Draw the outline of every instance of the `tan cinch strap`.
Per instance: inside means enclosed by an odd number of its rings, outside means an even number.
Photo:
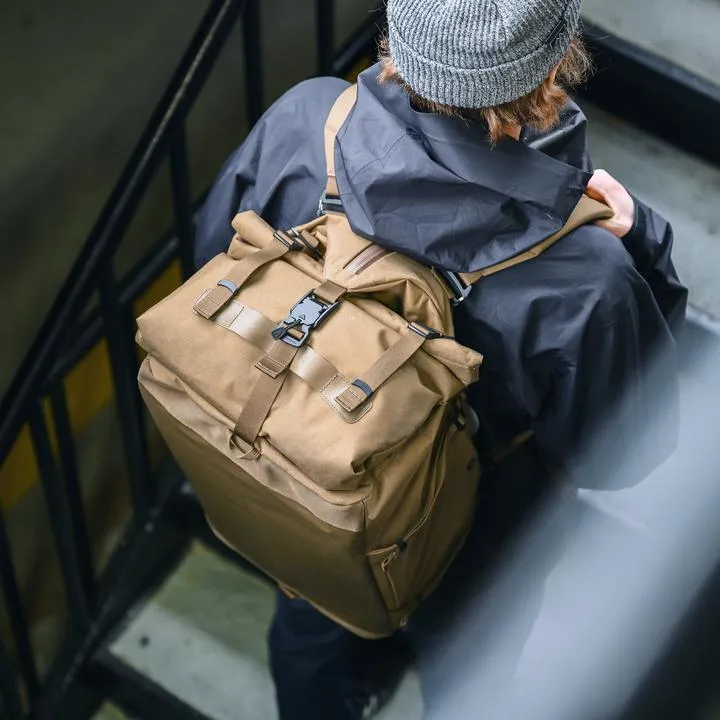
[[[234,433],[252,446],[274,402],[282,387],[287,376],[287,371],[300,348],[289,345],[279,340],[274,340],[267,354],[254,365],[260,372],[252,389],[249,398],[236,423]]]
[[[232,270],[209,292],[200,297],[194,306],[194,310],[204,318],[209,319],[227,304],[244,284],[262,267],[282,257],[291,250],[302,250],[303,246],[282,232],[276,231],[270,226],[252,213],[242,213],[233,220],[233,226],[241,236],[246,227],[252,225],[253,231],[256,235],[260,232],[266,234],[264,247],[254,252],[237,263]]]
[[[428,338],[425,329],[419,328],[413,331],[414,324],[410,323],[400,340],[390,347],[367,371],[336,398],[337,403],[348,412],[353,412],[364,402],[420,349]]]
[[[335,141],[337,134],[347,118],[356,101],[357,95],[357,85],[353,84],[344,91],[336,101],[329,115],[325,125],[325,154],[327,166],[327,176],[326,195],[333,196],[339,196],[339,191],[336,179],[334,152]]]
[[[277,340],[273,340],[263,358],[255,364],[255,368],[261,372],[251,390],[250,396],[236,423],[234,433],[252,446],[284,383],[289,368],[302,348]],[[313,290],[315,296],[328,303],[337,302],[348,290],[330,281],[326,281]]]
[[[613,217],[613,211],[607,206],[583,194],[578,204],[571,214],[565,225],[556,233],[533,247],[529,250],[508,260],[478,271],[470,273],[463,273],[458,276],[466,286],[471,286],[482,278],[492,275],[537,257],[558,241],[580,226],[599,220]]]

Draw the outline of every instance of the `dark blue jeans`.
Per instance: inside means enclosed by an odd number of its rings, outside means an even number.
[[[516,536],[546,493],[547,484],[538,475],[535,464],[523,452],[483,481],[483,491],[473,527],[466,544],[440,586],[415,614],[405,633],[415,653],[422,686],[426,718],[443,717],[438,708],[451,688],[459,666],[467,666],[473,643],[484,630],[472,607],[492,579],[492,568],[500,562],[512,538]],[[373,664],[373,657],[383,656],[385,641],[362,640],[330,620],[304,601],[290,599],[280,592],[269,639],[271,665],[281,720],[356,720],[345,706],[345,699],[352,689],[358,666]],[[510,657],[492,658],[491,667],[505,676],[498,683],[510,680],[526,639],[532,628],[542,603],[542,584],[535,583],[533,587],[524,589],[517,631],[517,647],[510,649]]]

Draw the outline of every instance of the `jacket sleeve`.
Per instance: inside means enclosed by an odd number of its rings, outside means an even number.
[[[673,230],[669,223],[658,214],[635,197],[635,221],[632,229],[623,239],[624,246],[633,259],[637,270],[650,287],[657,304],[676,338],[684,323],[687,306],[687,290],[679,281],[671,256],[673,245]]]
[[[323,136],[324,120],[336,99],[349,83],[337,78],[315,78],[303,82],[288,91],[272,105],[254,127],[243,143],[227,160],[217,177],[199,214],[195,240],[195,263],[198,268],[227,249],[233,234],[230,223],[236,213],[249,210],[254,211],[275,227],[289,227],[312,219],[316,215],[318,201],[325,182],[324,140]]]
[[[200,268],[216,255],[227,250],[233,235],[231,221],[235,214],[241,210],[259,210],[254,191],[257,166],[257,157],[262,139],[262,120],[244,142],[230,157],[223,166],[212,187],[199,214],[196,228],[194,252],[195,267]]]
[[[579,488],[615,489],[636,484],[669,457],[676,447],[679,421],[679,393],[676,343],[668,322],[680,322],[684,309],[684,293],[669,262],[669,229],[654,219],[653,234],[660,230],[661,236],[646,234],[644,247],[653,251],[647,251],[645,276],[629,262],[596,267],[595,291],[566,314],[563,324],[536,342],[524,366],[542,399],[531,421],[538,447],[552,465],[562,468]],[[586,238],[600,230],[594,227],[585,233]]]

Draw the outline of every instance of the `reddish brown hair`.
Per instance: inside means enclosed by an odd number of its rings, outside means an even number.
[[[491,143],[495,144],[514,127],[529,127],[539,130],[546,130],[558,123],[560,112],[567,102],[569,90],[583,83],[588,77],[592,69],[592,60],[582,41],[578,38],[572,41],[566,54],[561,61],[555,79],[548,77],[539,87],[519,99],[496,107],[472,109],[454,107],[426,100],[415,93],[399,74],[390,55],[389,43],[386,37],[380,40],[379,55],[381,66],[379,82],[399,84],[409,96],[413,106],[417,111],[435,113],[471,121],[480,121],[486,124]]]

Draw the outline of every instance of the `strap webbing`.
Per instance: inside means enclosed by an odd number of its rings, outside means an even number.
[[[340,196],[336,178],[334,152],[336,136],[350,113],[357,97],[357,85],[353,84],[344,91],[336,101],[329,115],[325,125],[325,153],[327,168],[327,176],[326,195],[333,196]]]
[[[258,270],[265,265],[284,256],[291,248],[276,240],[269,246],[253,253],[237,263],[231,272],[215,287],[197,301],[194,306],[194,310],[208,320],[229,302],[246,281]]]
[[[329,304],[335,303],[339,300],[348,292],[347,288],[326,279],[324,282],[313,290],[314,295],[321,300]]]
[[[388,349],[361,377],[357,379],[342,393],[336,399],[339,405],[348,412],[353,412],[364,402],[420,349],[426,340],[426,336],[412,330],[408,327],[401,339]]]
[[[287,370],[300,348],[291,346],[281,341],[275,341],[268,352],[255,366],[260,373],[251,391],[250,396],[235,425],[234,433],[251,445],[255,442],[258,434],[277,397],[288,374]]]
[[[606,219],[612,217],[614,213],[609,207],[584,195],[570,216],[566,224],[559,231],[527,251],[508,260],[475,272],[458,274],[465,286],[471,286],[482,278],[489,276],[525,262],[538,256],[568,234],[579,227],[597,220]]]
[[[270,319],[252,308],[243,305],[237,301],[233,301],[221,312],[214,317],[214,321],[219,325],[225,328],[264,351],[266,356],[272,348],[274,341],[271,336],[271,331],[277,327],[277,322]],[[300,350],[293,360],[289,368],[291,372],[308,384],[316,392],[321,393],[332,380],[340,375],[338,369],[314,350],[311,346],[306,344]]]

